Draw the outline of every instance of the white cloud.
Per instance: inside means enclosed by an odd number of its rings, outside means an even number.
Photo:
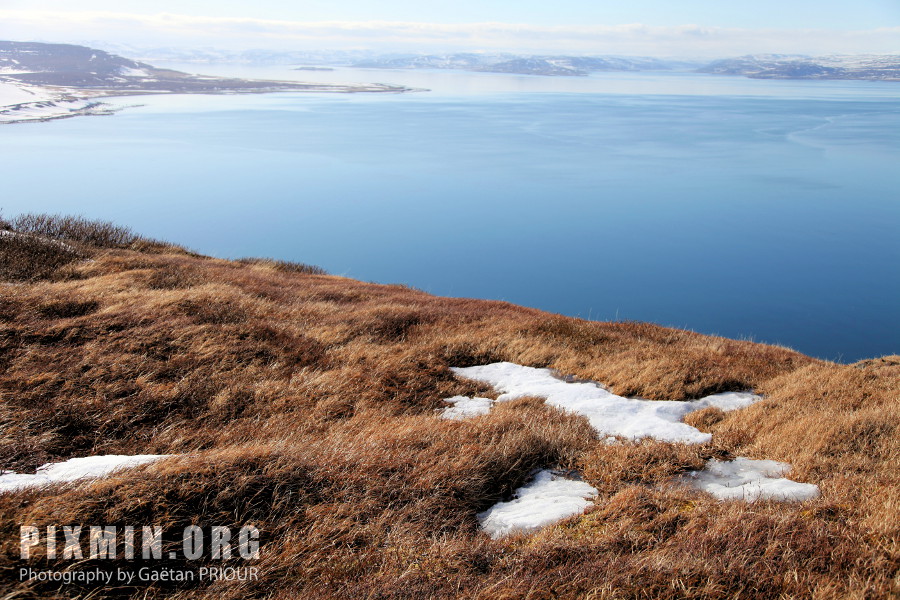
[[[374,21],[360,22],[309,22],[179,15],[164,13],[154,15],[102,12],[55,12],[0,9],[0,39],[68,41],[92,38],[117,43],[193,46],[210,45],[233,49],[260,48],[287,49],[358,48],[407,51],[500,50],[542,53],[551,52],[670,56],[727,56],[759,52],[820,54],[839,53],[900,53],[900,28],[885,28],[866,31],[848,31],[722,28],[691,25],[675,26],[649,26],[641,24],[569,26],[542,26],[500,23],[449,24]]]

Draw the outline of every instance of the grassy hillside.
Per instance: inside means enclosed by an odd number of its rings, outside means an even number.
[[[436,297],[402,286],[377,285],[327,275],[309,266],[268,260],[220,261],[139,237],[121,228],[71,219],[23,217],[6,224],[0,245],[0,469],[28,472],[43,463],[99,454],[179,454],[173,459],[78,484],[0,494],[0,598],[52,597],[59,584],[19,582],[19,526],[76,524],[255,525],[262,531],[258,581],[162,583],[112,587],[66,586],[60,595],[201,598],[882,598],[900,594],[900,360],[893,356],[848,366],[819,361],[780,347],[742,342],[639,323],[595,323],[497,302]],[[458,422],[437,418],[443,399],[457,394],[491,396],[491,389],[455,378],[449,368],[498,361],[545,367],[606,384],[616,393],[660,400],[689,399],[720,391],[755,389],[766,400],[733,413],[710,409],[691,414],[687,422],[714,435],[711,443],[693,446],[649,441],[606,445],[585,420],[526,399],[503,403],[488,415]],[[474,515],[509,495],[537,467],[575,469],[601,493],[588,513],[533,534],[494,541],[481,533]],[[674,475],[702,467],[704,459],[737,455],[791,462],[791,479],[818,484],[822,497],[801,504],[725,502],[671,482]],[[110,568],[109,561],[45,561],[38,547],[30,564],[37,567]]]

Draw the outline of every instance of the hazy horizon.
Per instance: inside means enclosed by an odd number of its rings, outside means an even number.
[[[786,5],[772,0],[757,1],[751,7],[704,0],[691,0],[674,7],[661,0],[643,0],[623,6],[574,0],[550,6],[543,3],[497,1],[487,6],[464,0],[450,7],[422,5],[396,0],[371,5],[360,0],[338,3],[304,2],[302,7],[286,6],[272,0],[253,3],[196,1],[185,4],[162,0],[149,7],[136,1],[86,0],[73,10],[70,3],[58,0],[44,1],[38,11],[22,0],[0,1],[0,39],[65,43],[91,42],[139,47],[214,48],[228,51],[265,50],[363,50],[381,53],[509,52],[523,54],[553,54],[650,56],[663,58],[704,59],[763,53],[786,54],[900,54],[900,6],[891,0],[865,0],[848,9],[843,3],[800,0]]]

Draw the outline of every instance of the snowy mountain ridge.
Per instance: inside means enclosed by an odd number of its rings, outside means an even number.
[[[798,55],[759,54],[715,61],[698,70],[703,73],[730,75],[741,75],[752,78],[763,79],[843,79],[900,81],[900,55],[832,55],[813,57]]]

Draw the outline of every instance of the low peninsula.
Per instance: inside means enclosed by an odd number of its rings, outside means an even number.
[[[230,78],[190,74],[174,70],[158,68],[149,64],[125,58],[97,49],[77,45],[6,41],[0,41],[0,124],[33,121],[41,121],[93,114],[108,114],[116,110],[99,98],[159,94],[227,94],[283,92],[352,93],[399,93],[413,90],[407,87],[376,83],[366,84],[340,84]]]

